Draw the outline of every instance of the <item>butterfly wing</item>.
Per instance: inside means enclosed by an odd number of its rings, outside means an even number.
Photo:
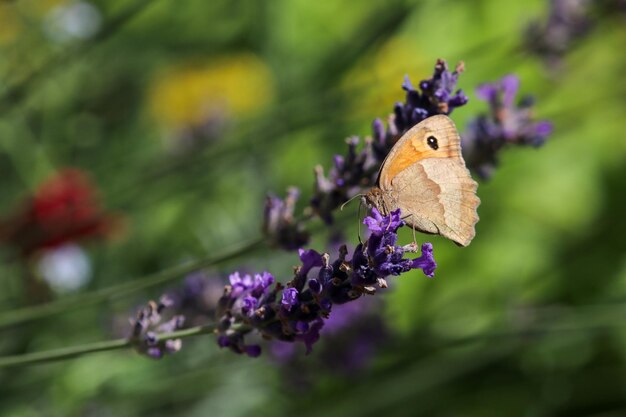
[[[444,115],[437,115],[426,119],[416,125],[404,134],[393,147],[382,164],[378,182],[381,189],[390,188],[391,182],[396,175],[418,161],[430,158],[445,159],[450,158],[460,160],[463,166],[465,165],[461,155],[460,138],[457,130],[452,120]],[[429,137],[435,140],[429,144]]]
[[[452,120],[445,115],[438,115],[424,120],[407,132],[394,146],[384,162],[379,177],[379,188],[389,196],[388,201],[396,208],[400,208],[407,224],[417,230],[427,233],[439,234],[452,240],[462,246],[468,246],[475,234],[475,225],[478,220],[477,209],[480,201],[476,194],[477,184],[471,177],[461,156],[460,137]]]
[[[476,195],[477,183],[471,178],[467,169],[464,165],[453,159],[440,159],[430,158],[415,163],[401,172],[393,179],[392,183],[395,205],[401,209],[401,213],[407,224],[417,230],[428,233],[439,234],[462,246],[468,246],[475,234],[475,225],[479,219],[476,209],[480,202]]]

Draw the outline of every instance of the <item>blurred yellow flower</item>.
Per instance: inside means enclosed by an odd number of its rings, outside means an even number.
[[[270,69],[259,59],[249,53],[224,57],[208,62],[182,65],[172,68],[156,78],[149,91],[149,104],[152,115],[160,122],[170,127],[200,126],[208,119],[216,116],[223,117],[247,116],[261,109],[270,102],[274,94],[274,85]]]
[[[19,18],[16,13],[14,7],[10,4],[0,4],[0,44],[7,44],[12,42],[17,36],[21,30],[21,26]]]

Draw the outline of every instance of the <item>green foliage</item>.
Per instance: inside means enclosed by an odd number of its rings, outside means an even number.
[[[459,85],[470,95],[470,103],[452,114],[461,131],[469,119],[487,108],[472,92],[477,85],[513,72],[520,75],[522,91],[537,97],[537,116],[555,122],[555,133],[541,149],[511,149],[491,181],[479,185],[480,215],[475,241],[465,250],[436,237],[418,235],[418,242],[432,240],[439,268],[433,281],[408,273],[387,293],[384,320],[394,331],[392,339],[365,371],[347,376],[315,368],[316,358],[304,358],[314,376],[304,387],[291,382],[293,373],[266,357],[254,360],[219,350],[210,335],[186,340],[182,352],[155,362],[128,351],[107,352],[63,362],[0,370],[0,416],[164,416],[321,415],[330,416],[417,415],[468,416],[621,415],[625,414],[626,335],[623,322],[626,298],[626,181],[624,127],[626,84],[623,79],[626,32],[616,16],[604,16],[569,52],[556,70],[520,48],[525,27],[533,19],[546,17],[546,2],[426,1],[319,2],[280,0],[268,2],[223,0],[94,2],[102,20],[98,33],[85,39],[53,40],[45,24],[62,1],[0,1],[0,211],[4,217],[56,169],[71,166],[87,170],[102,192],[103,205],[124,218],[119,235],[110,241],[85,244],[94,276],[77,294],[47,294],[47,301],[62,306],[30,321],[17,316],[35,302],[25,281],[35,268],[32,260],[20,263],[6,247],[0,265],[0,321],[14,324],[1,329],[0,353],[11,355],[122,337],[119,326],[138,306],[175,283],[169,275],[158,286],[91,299],[91,295],[193,260],[211,259],[231,246],[254,240],[260,236],[263,199],[268,190],[281,195],[289,184],[302,188],[304,202],[311,196],[314,164],[329,168],[334,154],[343,152],[348,135],[367,135],[373,118],[387,115],[403,95],[400,86],[404,72],[416,81],[429,76],[436,57],[467,64]],[[297,255],[256,249],[212,267],[211,272],[225,276],[235,269],[270,270],[281,281],[289,280]],[[196,114],[175,111],[206,105],[206,116],[218,128],[189,147],[181,139],[190,128],[200,129]],[[338,216],[347,241],[357,242],[354,202]],[[311,247],[324,250],[327,236],[318,228]],[[80,308],[63,309],[84,296]]]

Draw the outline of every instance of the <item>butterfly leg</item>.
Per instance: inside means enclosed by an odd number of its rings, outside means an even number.
[[[358,207],[357,214],[357,232],[359,244],[361,244],[363,243],[361,237],[361,209],[363,205],[363,199],[361,199],[361,200]]]
[[[411,226],[413,237],[413,242],[416,246],[417,245],[416,238],[416,229],[412,226]],[[409,214],[401,218],[403,220],[407,219],[413,216],[413,214]]]

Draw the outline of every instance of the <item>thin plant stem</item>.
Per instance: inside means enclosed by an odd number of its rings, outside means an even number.
[[[2,357],[0,357],[0,368],[20,366],[71,359],[80,356],[93,353],[123,349],[132,347],[132,340],[123,338],[113,340],[56,349],[45,351]],[[216,325],[210,324],[211,325],[198,326],[169,333],[159,334],[158,341],[185,338],[204,334],[213,333]]]
[[[172,281],[199,269],[219,264],[237,257],[259,246],[264,240],[261,236],[225,250],[220,254],[207,258],[172,267],[132,281],[90,292],[48,303],[9,311],[0,314],[0,328],[16,325],[25,322],[42,318],[87,306],[109,299],[128,294]]]
[[[547,337],[553,335],[561,336],[565,332],[589,332],[607,330],[621,326],[621,322],[615,318],[623,316],[624,307],[619,305],[615,306],[592,305],[587,307],[588,313],[597,312],[599,317],[585,321],[580,319],[581,312],[553,310],[549,308],[540,309],[536,310],[538,320],[525,326],[517,327],[509,325],[468,336],[451,337],[433,341],[433,346],[440,349],[452,348],[477,342],[484,342],[493,339],[500,339],[517,343],[519,338],[536,337]],[[0,357],[0,368],[35,364],[70,359],[83,355],[98,352],[122,349],[132,347],[132,341],[127,338],[56,349],[47,351]],[[157,335],[159,341],[184,338],[213,333],[215,329],[215,324],[209,324]]]

